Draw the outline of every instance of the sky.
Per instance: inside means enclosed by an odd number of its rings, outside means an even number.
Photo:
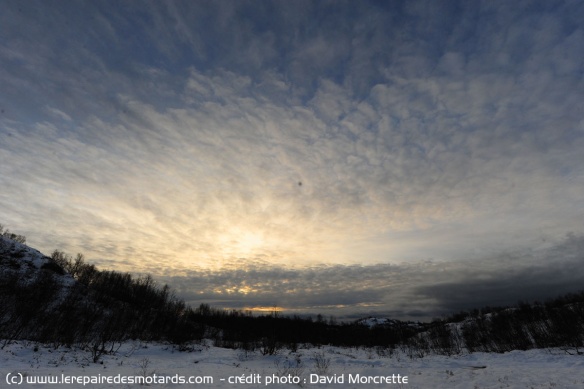
[[[99,268],[153,275],[195,306],[203,302],[225,309],[281,309],[288,313],[355,318],[372,314],[404,319],[426,319],[465,309],[552,297],[583,288],[584,269],[584,3],[576,0],[526,1],[152,1],[0,1],[0,224],[27,237],[27,244],[49,254],[55,249],[82,254]]]

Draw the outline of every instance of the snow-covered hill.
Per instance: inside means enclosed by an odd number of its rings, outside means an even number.
[[[50,258],[39,251],[24,244],[0,235],[0,275],[4,278],[11,278],[16,275],[21,283],[25,283],[32,282],[43,274],[50,273],[57,284],[65,290],[69,288],[76,283],[72,276],[66,273],[64,269],[55,263]]]
[[[388,328],[403,327],[403,326],[418,330],[423,328],[423,325],[421,323],[413,322],[407,322],[389,318],[368,316],[370,317],[359,319],[354,322],[358,325],[362,325],[370,328],[379,327]]]
[[[75,258],[57,251],[49,257],[22,243],[0,233],[0,338],[4,338],[0,346],[11,340],[26,339],[64,345],[90,345],[95,348],[95,359],[108,351],[113,341],[131,338],[150,339],[191,339],[196,328],[190,323],[185,323],[184,302],[174,298],[167,287],[160,287],[150,276],[134,277],[130,274],[111,271],[100,271],[93,265],[85,263],[81,253]]]
[[[43,305],[43,310],[50,311],[58,308],[72,292],[76,283],[75,279],[49,257],[39,251],[19,242],[0,235],[0,297],[4,300],[0,309],[0,331],[8,325],[2,326],[3,322],[15,320],[9,313],[14,311],[15,304],[32,305],[41,299],[47,298],[46,304]],[[18,293],[28,290],[32,293]],[[25,300],[25,295],[31,298]],[[34,303],[30,299],[35,299]]]

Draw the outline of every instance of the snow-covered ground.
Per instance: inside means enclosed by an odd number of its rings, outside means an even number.
[[[450,357],[432,355],[412,359],[399,352],[381,357],[375,350],[331,347],[312,348],[300,348],[295,353],[284,349],[274,356],[264,356],[259,353],[197,345],[189,352],[179,352],[171,345],[155,343],[125,342],[113,355],[104,355],[99,363],[91,363],[91,353],[80,349],[60,347],[56,349],[46,345],[38,345],[31,342],[19,341],[8,345],[0,351],[0,387],[17,386],[28,388],[53,388],[82,387],[82,385],[62,383],[77,380],[95,381],[85,384],[86,388],[126,388],[140,386],[128,384],[130,380],[138,381],[146,379],[151,387],[258,388],[268,387],[293,388],[388,388],[535,388],[584,389],[584,355],[568,355],[562,350],[541,350],[517,351],[504,354],[476,353]],[[55,384],[30,384],[35,380],[46,380],[48,376]],[[182,379],[199,383],[177,383]],[[297,385],[286,381],[301,381]],[[152,383],[155,378],[159,383]]]

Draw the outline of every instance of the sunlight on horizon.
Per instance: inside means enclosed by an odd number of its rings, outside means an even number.
[[[396,308],[393,297],[408,302],[424,296],[417,310],[439,306],[429,285],[450,285],[448,290],[466,290],[468,278],[480,283],[498,301],[508,284],[530,285],[532,278],[511,279],[498,271],[505,268],[512,275],[536,270],[534,252],[547,245],[571,252],[579,244],[565,235],[584,236],[584,141],[582,56],[584,52],[583,3],[578,1],[540,2],[477,2],[458,0],[291,2],[223,2],[168,1],[156,2],[4,2],[0,16],[3,38],[0,42],[0,223],[28,237],[29,244],[47,255],[57,248],[72,255],[79,253],[100,268],[157,276],[181,284],[182,292],[196,294],[192,279],[205,286],[205,297],[225,305],[268,305],[258,286],[271,288],[273,296],[289,287],[278,282],[289,279],[303,302],[286,301],[287,305],[334,306],[338,302],[365,312],[370,302]],[[569,266],[553,261],[557,291],[582,280],[570,256]],[[401,282],[397,285],[377,276],[377,272]],[[398,308],[414,315],[404,303]],[[473,279],[478,272],[490,277]]]

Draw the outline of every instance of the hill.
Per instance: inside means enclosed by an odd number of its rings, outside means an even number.
[[[93,266],[85,263],[82,255],[73,258],[57,250],[49,257],[6,235],[1,235],[0,241],[0,337],[2,346],[15,339],[26,339],[62,345],[82,344],[94,351],[96,360],[114,347],[115,342],[127,339],[160,340],[181,341],[176,337],[195,338],[196,326],[186,323],[185,316],[186,308],[184,302],[174,297],[168,286],[159,287],[150,276],[135,278],[129,274],[110,271],[100,271]]]

